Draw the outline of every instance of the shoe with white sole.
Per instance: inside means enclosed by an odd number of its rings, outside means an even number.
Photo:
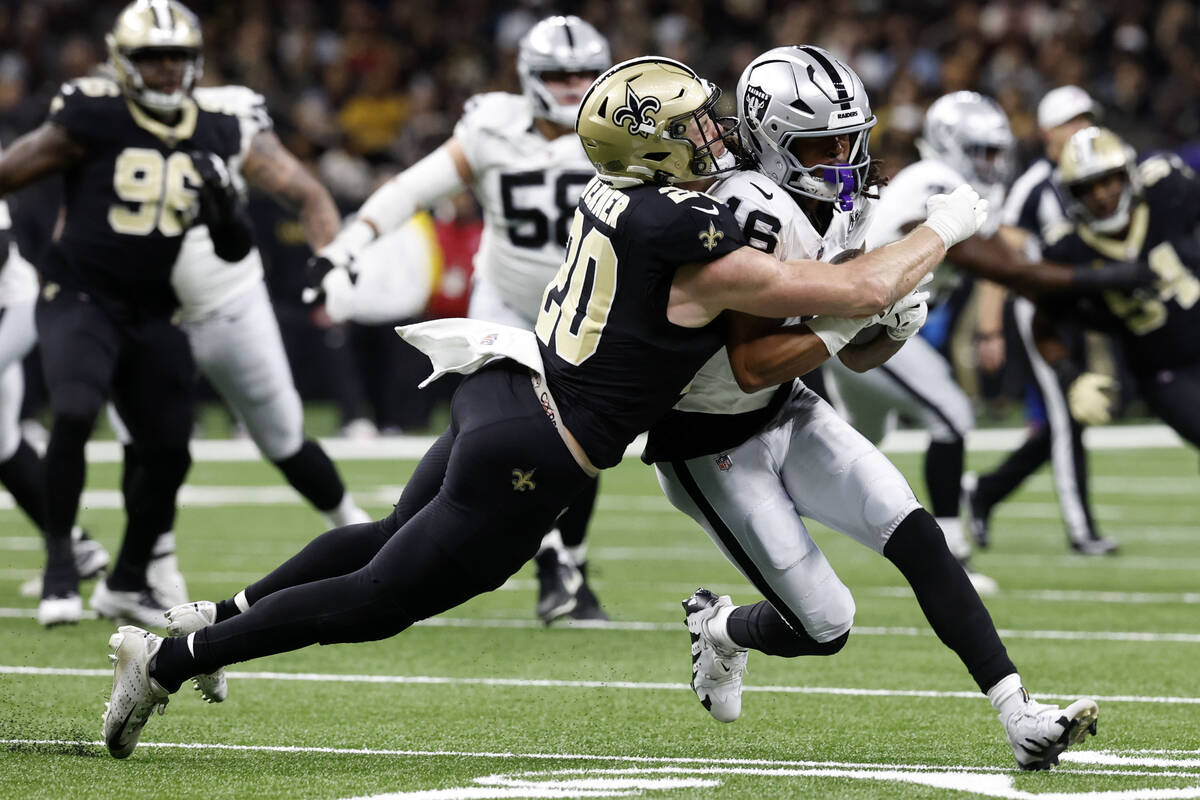
[[[37,622],[44,627],[49,627],[62,624],[76,624],[82,619],[83,611],[81,597],[76,593],[41,598],[36,613]]]
[[[1059,762],[1059,754],[1090,734],[1096,735],[1098,707],[1093,699],[1080,699],[1063,709],[1029,700],[1019,709],[1001,720],[1004,726],[1017,763],[1024,770],[1048,770]]]
[[[163,638],[133,626],[122,626],[109,638],[110,660],[114,667],[113,689],[103,715],[103,737],[111,755],[119,760],[128,757],[136,747],[143,727],[156,709],[162,714],[170,695],[150,674],[150,665],[161,646]]]
[[[92,538],[86,530],[76,526],[71,531],[72,548],[78,580],[83,580],[95,577],[110,564],[110,555],[102,544]],[[19,586],[20,596],[32,598],[41,596],[44,578],[40,575],[25,581]]]
[[[565,551],[560,548],[547,547],[536,553],[535,560],[539,590],[536,608],[537,616],[547,625],[575,610],[578,602],[577,594],[585,579]]]
[[[708,632],[706,623],[714,617],[721,608],[733,606],[729,596],[718,596],[706,589],[699,589],[683,603],[686,624],[691,638],[692,668],[693,675],[691,685],[701,703],[716,720],[723,722],[732,722],[740,716],[741,708],[742,681],[746,668],[748,654],[746,649],[728,649],[715,642]]]
[[[142,626],[162,628],[168,623],[164,613],[167,609],[147,588],[139,591],[119,591],[110,589],[107,584],[107,580],[101,580],[96,583],[89,601],[89,606],[100,615],[111,619],[132,621]]]
[[[186,636],[216,622],[217,608],[215,603],[208,601],[197,601],[176,606],[166,611],[167,629],[170,636],[175,637]],[[205,702],[212,703],[224,702],[228,695],[228,687],[224,667],[214,672],[193,676],[193,683],[196,690],[200,692]]]

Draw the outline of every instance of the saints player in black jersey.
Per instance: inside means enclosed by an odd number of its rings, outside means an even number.
[[[109,41],[118,80],[95,77],[68,82],[51,104],[49,120],[15,142],[0,160],[0,195],[60,171],[66,179],[62,234],[39,259],[43,286],[35,314],[54,421],[46,455],[47,503],[45,530],[48,556],[38,617],[43,624],[78,621],[82,613],[70,538],[85,477],[84,448],[98,413],[110,395],[132,431],[142,469],[127,488],[128,523],[120,555],[106,587],[126,612],[144,620],[162,612],[145,591],[145,570],[157,534],[172,527],[176,495],[190,464],[187,446],[192,423],[193,366],[185,338],[169,319],[176,303],[168,278],[186,229],[200,218],[213,226],[213,240],[224,258],[242,258],[250,241],[229,194],[210,191],[202,175],[238,152],[239,126],[235,116],[200,110],[188,95],[200,69],[200,32],[198,20],[174,0],[140,0],[124,10]]]
[[[851,316],[875,314],[907,293],[941,260],[947,247],[975,233],[987,207],[968,186],[940,199],[927,221],[903,240],[848,262],[838,271],[816,261],[781,261],[747,246],[729,208],[692,188],[737,165],[723,143],[727,131],[712,112],[720,92],[684,65],[656,56],[620,63],[595,81],[582,102],[576,130],[599,175],[587,185],[573,219],[564,263],[544,293],[535,333],[473,320],[439,320],[412,327],[406,338],[423,345],[439,370],[471,371],[454,396],[451,425],[421,461],[390,518],[380,522],[339,528],[322,535],[264,579],[211,608],[217,621],[182,638],[163,639],[136,627],[124,626],[110,640],[116,675],[103,729],[111,754],[121,759],[132,752],[146,720],[189,676],[210,675],[228,664],[317,644],[383,639],[500,585],[536,552],[543,532],[600,469],[617,465],[629,443],[677,401],[700,366],[726,342],[726,308],[774,318],[817,313]]]
[[[1075,133],[1064,148],[1055,177],[1066,200],[1069,223],[1048,238],[1047,259],[1087,265],[1111,261],[1142,262],[1157,278],[1151,290],[1103,292],[1068,301],[1041,301],[1034,325],[1040,351],[1062,380],[1073,415],[1094,423],[1109,421],[1115,394],[1111,377],[1087,372],[1072,363],[1054,333],[1055,322],[1066,319],[1112,334],[1123,350],[1139,394],[1160,417],[1186,440],[1200,447],[1200,281],[1200,244],[1196,233],[1200,218],[1200,182],[1190,168],[1173,155],[1158,155],[1137,164],[1133,150],[1111,131],[1093,126]]]

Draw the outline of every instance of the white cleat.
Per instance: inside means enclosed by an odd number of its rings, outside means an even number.
[[[999,591],[998,584],[995,579],[981,573],[976,572],[964,565],[964,568],[970,581],[978,595],[982,597],[995,596]]]
[[[178,567],[178,561],[173,546],[174,538],[173,534],[165,534],[160,536],[146,570],[146,578],[147,586],[159,601],[167,608],[188,603],[188,598],[186,582]],[[165,549],[164,540],[170,537],[170,549]]]
[[[95,586],[88,604],[100,615],[115,620],[128,620],[143,626],[163,628],[168,623],[164,614],[166,609],[149,590],[135,591],[115,591],[108,588],[106,580],[99,580]]]
[[[82,619],[83,611],[81,598],[76,592],[67,595],[42,598],[39,603],[36,614],[36,618],[39,624],[46,627],[62,624],[76,624]]]
[[[1059,762],[1059,756],[1063,751],[1079,742],[1089,734],[1096,735],[1098,707],[1095,701],[1090,699],[1080,699],[1063,709],[1029,700],[1020,709],[1001,719],[1017,762],[1022,770],[1048,770]]]
[[[746,669],[748,653],[746,649],[727,649],[717,644],[708,633],[706,623],[715,616],[720,608],[733,606],[729,596],[718,597],[709,590],[699,589],[683,603],[686,623],[691,639],[692,667],[693,675],[691,685],[701,703],[716,720],[728,723],[737,719],[741,712],[742,679]]]
[[[185,636],[215,623],[217,611],[216,604],[209,601],[198,601],[175,606],[166,612],[168,634],[173,637]],[[197,675],[192,678],[195,689],[200,692],[205,702],[214,703],[223,702],[228,696],[228,687],[224,667],[212,673]]]
[[[109,638],[109,646],[112,652],[108,657],[114,666],[114,676],[112,693],[103,715],[103,736],[110,753],[115,758],[122,759],[128,757],[137,745],[142,729],[156,708],[162,714],[170,695],[149,673],[151,662],[161,646],[162,638],[139,628],[131,626],[123,626]]]

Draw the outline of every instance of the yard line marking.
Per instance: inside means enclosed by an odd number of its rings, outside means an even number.
[[[397,436],[366,440],[322,436],[319,441],[334,461],[418,460],[436,440],[437,436]],[[1183,449],[1183,441],[1168,427],[1161,424],[1089,427],[1084,432],[1084,443],[1090,449],[1105,450],[1150,449]],[[262,460],[262,456],[252,441],[245,439],[195,439],[190,444],[190,452],[195,462],[252,462]],[[969,451],[1006,451],[1014,449],[1024,442],[1028,434],[1024,428],[971,430],[966,438]],[[928,448],[929,437],[924,430],[891,431],[881,443],[880,449],[887,453],[922,453]],[[86,452],[89,463],[121,463],[124,451],[117,441],[89,441]],[[645,436],[640,436],[626,448],[625,456],[638,458],[645,446]]]
[[[1137,605],[1144,604],[1183,604],[1187,605],[1200,604],[1200,592],[1169,593],[1163,592],[1126,592],[1070,590],[1011,590],[1006,596],[1025,599],[1058,602],[1077,602]],[[914,599],[912,588],[905,586],[896,587],[880,587],[856,591],[855,594],[889,598]],[[1001,590],[997,597],[1006,597],[1005,591]]]
[[[480,678],[449,676],[417,676],[259,671],[229,671],[230,679],[245,680],[378,684],[474,686],[524,688],[627,690],[650,691],[692,691],[688,683],[632,681],[595,681],[517,678]],[[799,695],[978,700],[982,698],[981,692],[971,691],[874,689],[849,687],[774,686],[744,686],[743,691],[770,694],[795,694]],[[112,669],[41,667],[32,667],[20,665],[0,665],[0,673],[36,677],[68,676],[73,677],[111,677]],[[1200,705],[1200,697],[1111,695],[1094,695],[1093,699],[1102,702],[1122,702],[1176,705]],[[1054,699],[1076,699],[1078,695],[1039,692],[1039,697]]]
[[[1073,641],[1085,640],[1101,641],[1200,644],[1200,633],[1166,632],[1140,632],[1036,630],[1020,630],[998,629],[1001,638],[1014,639]],[[416,627],[443,627],[477,629],[546,629],[544,623],[531,619],[435,617],[414,623]],[[680,632],[683,623],[639,621],[599,621],[577,620],[555,624],[554,628],[610,631],[643,632]],[[867,636],[931,637],[935,634],[930,629],[914,627],[889,627],[859,626],[852,629],[856,635]],[[0,618],[33,618],[36,609],[31,608],[0,608]]]

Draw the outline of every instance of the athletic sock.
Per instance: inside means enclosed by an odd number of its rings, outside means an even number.
[[[959,437],[949,442],[934,441],[929,444],[926,454],[924,468],[926,483],[930,498],[930,509],[936,518],[958,517],[961,488],[961,481],[964,465],[965,441]]]
[[[318,510],[327,513],[337,509],[346,494],[346,489],[335,467],[323,449],[314,440],[306,439],[298,451],[289,457],[274,462],[290,484]]]
[[[922,508],[907,516],[890,538],[883,554],[899,568],[909,583],[929,623],[940,640],[957,654],[981,689],[986,692],[1003,677],[1016,671],[984,605],[961,566],[948,549],[942,532],[930,514]]]
[[[177,692],[184,681],[198,673],[195,666],[196,661],[188,642],[194,638],[190,635],[188,637],[164,638],[149,671],[151,676],[170,693]]]
[[[770,603],[764,600],[752,605],[734,607],[721,621],[719,630],[729,642],[739,648],[756,650],[766,654],[787,657],[795,657],[807,655],[831,655],[839,651],[849,637],[849,631],[828,642],[819,642],[805,631],[793,629]],[[710,634],[715,633],[715,627],[711,621],[708,626]],[[717,619],[723,615],[718,611]]]

